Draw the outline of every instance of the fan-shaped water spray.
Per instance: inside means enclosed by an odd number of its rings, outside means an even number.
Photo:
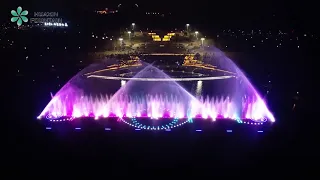
[[[115,60],[106,60],[107,63],[97,64],[90,66],[78,74],[67,83],[52,99],[40,115],[39,118],[47,117],[51,119],[57,119],[60,117],[76,118],[81,117],[94,117],[97,119],[100,117],[137,117],[153,119],[161,119],[166,118],[179,119],[183,118],[188,119],[195,118],[210,119],[214,120],[219,119],[250,119],[256,122],[263,122],[266,118],[273,122],[275,119],[268,109],[265,103],[249,81],[235,64],[220,51],[214,48],[210,57],[204,57],[204,63],[209,61],[210,65],[201,64],[177,67],[175,70],[166,68],[160,69],[154,66],[137,60],[126,64],[115,63]],[[188,90],[188,85],[183,84],[179,84],[165,73],[177,72],[181,73],[178,77],[183,79],[183,73],[188,72],[196,77],[209,77],[216,76],[218,71],[221,75],[226,75],[231,76],[227,79],[209,81],[204,84],[205,93],[200,91],[198,86],[194,94],[192,88]],[[132,79],[127,82],[116,80],[100,78],[104,76]],[[198,81],[196,86],[202,85],[202,81]],[[143,79],[152,79],[152,81],[143,81]],[[228,72],[234,72],[232,76]],[[162,81],[157,81],[157,79],[162,79]]]
[[[141,116],[154,118],[169,117],[173,118],[174,117],[183,118],[189,116],[188,113],[191,108],[191,102],[197,102],[197,99],[194,97],[176,82],[172,81],[140,81],[130,80],[114,95],[108,103],[109,106],[115,106],[116,103],[121,103],[117,106],[122,108],[122,114],[129,117],[134,116]],[[149,78],[170,79],[170,77],[160,70],[152,65],[149,65],[135,75],[134,78]]]
[[[229,58],[225,55],[222,51],[215,47],[211,47],[205,50],[211,54],[205,58],[206,63],[214,64],[216,66],[220,69],[222,69],[233,72],[236,72],[238,81],[231,86],[224,88],[229,89],[233,89],[233,96],[236,98],[242,98],[242,103],[237,105],[241,105],[244,113],[244,118],[251,118],[255,119],[262,115],[268,119],[273,122],[276,120],[268,108],[265,102],[261,97],[255,88],[249,80],[244,74],[242,70]]]

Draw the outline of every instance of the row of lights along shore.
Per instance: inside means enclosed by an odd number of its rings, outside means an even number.
[[[226,131],[227,133],[231,133],[234,131],[230,129],[227,129]],[[78,131],[82,129],[83,128],[77,127],[73,128]],[[194,131],[199,132],[203,132],[203,130],[201,129],[197,129]],[[105,131],[111,131],[111,128],[104,128]],[[52,130],[52,127],[47,127],[44,129],[48,130]],[[257,130],[257,133],[262,133],[265,131],[261,130]],[[170,132],[172,130],[170,129],[165,129],[164,131]],[[140,131],[143,129],[136,128],[135,131]]]

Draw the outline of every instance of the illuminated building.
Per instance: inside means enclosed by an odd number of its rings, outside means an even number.
[[[161,38],[160,36],[153,32],[151,32],[147,34],[150,35],[152,37],[153,41],[163,41],[167,42],[165,41],[170,41],[172,36],[175,36],[175,33],[170,32],[172,33],[166,33],[168,34],[163,36],[165,37]]]
[[[105,10],[99,10],[95,11],[96,13],[101,15],[110,14],[118,12],[118,10],[110,10],[107,8],[103,9]]]

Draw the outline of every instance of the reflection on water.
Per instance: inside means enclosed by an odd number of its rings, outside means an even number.
[[[126,81],[125,80],[121,80],[121,87],[123,87],[126,83]]]
[[[236,82],[232,79],[228,79],[230,80],[223,80],[205,81],[201,81],[181,82],[177,84],[179,84],[186,90],[191,94],[196,97],[209,95],[210,96],[218,96],[220,95],[225,96],[229,96],[233,94],[231,89],[227,88],[231,86]],[[113,85],[114,89],[113,90],[109,89],[108,93],[105,94],[114,94],[122,87],[124,86],[129,82],[125,80],[114,80],[115,84],[120,84],[118,85]],[[218,88],[216,87],[224,87],[222,88]],[[93,94],[95,93],[90,93]]]
[[[198,97],[202,95],[202,81],[197,81],[196,92],[196,97]]]

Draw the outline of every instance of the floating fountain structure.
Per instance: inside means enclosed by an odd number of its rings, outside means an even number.
[[[165,70],[143,62],[137,59],[127,61],[128,64],[119,64],[117,60],[113,59],[107,59],[104,63],[92,65],[80,72],[74,77],[53,97],[49,103],[41,113],[38,118],[55,122],[66,121],[80,121],[82,117],[91,117],[97,120],[106,120],[110,117],[117,117],[118,120],[137,128],[152,130],[158,130],[171,129],[193,121],[193,119],[208,119],[213,121],[220,120],[234,120],[241,123],[260,125],[267,121],[274,122],[275,119],[265,103],[253,86],[238,67],[218,49],[212,47],[210,56],[206,56],[204,61],[209,62],[209,64],[199,64],[195,63],[187,66],[178,66],[173,70]],[[197,87],[204,82],[207,84],[206,91],[210,92],[218,90],[221,92],[229,92],[223,95],[209,95],[205,96],[200,93],[194,93],[185,89],[178,81],[197,82]],[[158,121],[165,119],[172,119],[169,123],[156,126],[139,122],[139,119],[146,119],[151,122]],[[173,78],[168,75],[168,72],[178,71],[181,75]],[[183,73],[192,72],[193,77],[184,78]],[[211,86],[211,82],[221,81],[221,85],[217,86]]]

